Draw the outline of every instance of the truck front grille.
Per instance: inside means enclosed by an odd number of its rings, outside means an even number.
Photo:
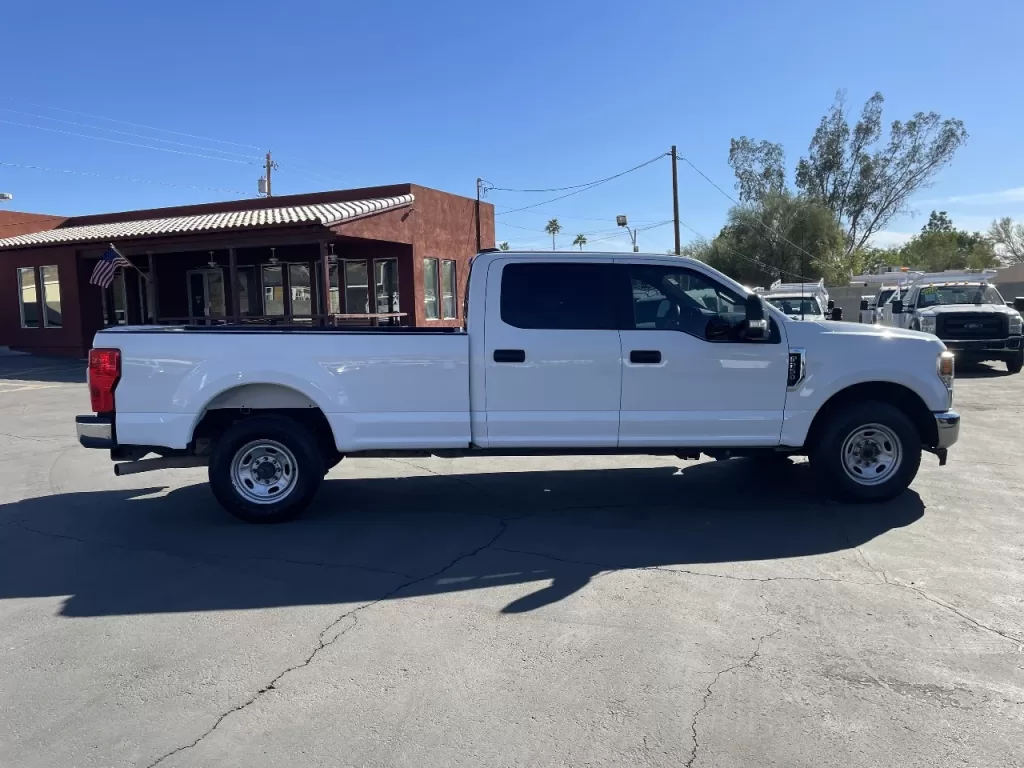
[[[936,332],[940,339],[962,340],[981,339],[1002,339],[1008,337],[1008,323],[1006,315],[993,313],[959,313],[948,315],[938,314]]]

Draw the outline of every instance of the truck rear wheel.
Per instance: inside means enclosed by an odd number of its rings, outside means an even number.
[[[1019,373],[1024,367],[1024,349],[1006,360],[1007,371],[1012,374]]]
[[[895,497],[907,489],[917,474],[921,458],[921,437],[913,423],[900,410],[889,404],[877,401],[863,401],[846,406],[828,416],[828,422],[821,431],[816,445],[810,447],[810,461],[827,491],[844,500],[862,503],[886,501]]]
[[[279,416],[256,416],[234,423],[214,445],[209,466],[209,481],[215,497],[226,510],[242,520],[257,523],[276,523],[294,519],[308,506],[320,485],[324,472],[323,457],[312,434],[303,426],[288,418]]]

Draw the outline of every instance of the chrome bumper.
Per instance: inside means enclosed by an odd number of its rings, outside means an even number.
[[[959,413],[951,411],[940,413],[935,414],[937,430],[937,443],[933,448],[939,450],[944,450],[956,443],[959,435],[960,423],[961,418]]]
[[[79,442],[82,446],[87,448],[110,449],[116,447],[113,419],[108,416],[90,416],[76,416],[76,429]]]

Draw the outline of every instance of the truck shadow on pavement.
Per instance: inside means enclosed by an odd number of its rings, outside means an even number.
[[[913,490],[886,504],[857,506],[824,503],[813,489],[811,470],[805,463],[766,467],[741,459],[664,467],[450,474],[453,463],[425,459],[413,465],[432,475],[328,480],[306,516],[291,524],[255,527],[235,520],[220,509],[204,483],[169,491],[159,488],[72,493],[30,499],[0,507],[0,598],[65,597],[60,616],[73,617],[251,609],[285,606],[364,602],[514,585],[499,598],[505,614],[534,610],[577,592],[602,572],[624,569],[667,569],[730,563],[728,574],[745,573],[751,563],[844,551],[922,518],[924,506]],[[797,573],[795,564],[769,563],[777,572]],[[799,575],[826,575],[803,562]],[[537,587],[524,596],[522,584]]]

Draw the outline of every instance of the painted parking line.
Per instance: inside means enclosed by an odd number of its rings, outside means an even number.
[[[23,391],[37,390],[53,388],[61,386],[60,384],[29,384],[21,386],[17,386],[12,388],[3,388],[7,385],[0,382],[0,395],[5,394]]]

